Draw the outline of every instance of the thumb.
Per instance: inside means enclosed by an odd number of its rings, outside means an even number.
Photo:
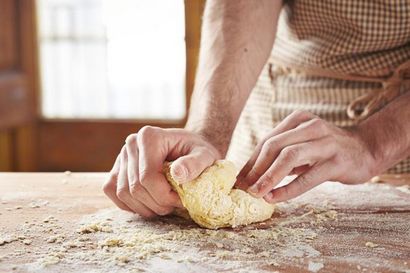
[[[199,176],[205,169],[213,164],[216,159],[212,154],[204,148],[194,148],[190,154],[181,157],[174,161],[171,165],[171,169],[170,171],[173,178],[180,184],[188,182],[193,180]]]

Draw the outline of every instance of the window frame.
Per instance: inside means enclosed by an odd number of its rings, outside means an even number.
[[[30,98],[30,104],[34,109],[30,122],[15,126],[6,132],[0,133],[0,144],[5,143],[9,152],[2,154],[0,158],[5,157],[9,161],[4,164],[3,170],[10,171],[108,171],[111,167],[124,142],[127,135],[137,132],[141,128],[146,125],[165,127],[183,127],[185,123],[193,90],[195,74],[198,58],[200,39],[201,21],[205,0],[185,0],[186,77],[185,81],[186,103],[186,114],[184,118],[178,120],[134,119],[49,119],[41,116],[40,85],[38,54],[38,46],[36,4],[33,0],[16,0],[15,3],[17,11],[19,28],[16,30],[21,44],[20,61],[22,68],[26,73]]]

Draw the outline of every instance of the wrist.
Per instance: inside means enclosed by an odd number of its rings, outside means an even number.
[[[403,135],[403,131],[400,125],[396,121],[392,120],[380,119],[379,115],[376,115],[364,121],[357,126],[357,131],[361,139],[369,151],[373,159],[372,170],[372,175],[378,175],[384,172],[405,157],[402,151],[406,150],[402,143]]]
[[[226,154],[229,147],[230,141],[232,135],[233,129],[229,130],[226,128],[222,129],[217,125],[203,124],[199,122],[193,122],[192,120],[188,120],[184,128],[189,131],[198,135],[213,146],[217,150],[222,159]]]
[[[379,146],[375,137],[372,133],[371,128],[368,128],[368,126],[363,124],[358,124],[354,129],[354,133],[356,138],[364,148],[365,154],[362,154],[362,156],[367,156],[367,168],[369,173],[372,177],[380,174],[384,170],[383,166],[384,159],[384,155],[381,150]]]

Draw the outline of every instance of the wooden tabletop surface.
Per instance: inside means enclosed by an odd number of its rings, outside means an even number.
[[[280,204],[272,219],[264,223],[241,228],[212,231],[201,229],[193,223],[175,216],[169,216],[151,220],[144,220],[134,215],[116,209],[100,190],[106,174],[100,173],[0,173],[0,272],[220,272],[410,272],[410,192],[408,186],[397,187],[385,184],[368,183],[354,186],[348,186],[332,182],[328,182],[292,201]]]

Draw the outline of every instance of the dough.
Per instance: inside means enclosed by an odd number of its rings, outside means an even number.
[[[234,227],[262,221],[268,219],[272,216],[274,209],[274,205],[267,203],[263,198],[259,199],[255,198],[246,192],[239,189],[232,189],[234,185],[236,177],[236,169],[233,163],[226,160],[219,160],[209,167],[197,178],[192,181],[179,185],[170,173],[170,163],[165,164],[165,174],[168,180],[174,189],[179,195],[184,206],[193,220],[202,227],[213,229],[224,227]]]

